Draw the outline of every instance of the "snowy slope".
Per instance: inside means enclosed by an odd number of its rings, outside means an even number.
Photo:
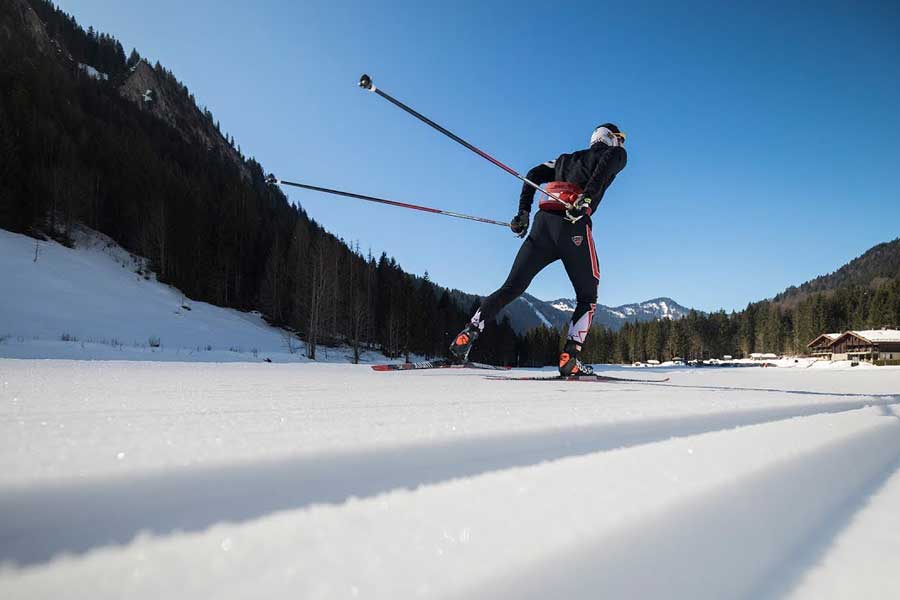
[[[900,586],[900,540],[895,529],[900,478],[900,368],[831,370],[785,369],[672,370],[670,385],[604,384],[491,381],[477,371],[381,373],[349,365],[185,364],[0,360],[0,588],[5,599],[79,596],[94,598],[281,598],[691,598],[887,598]],[[617,368],[612,373],[642,375],[648,371]]]
[[[143,259],[131,255],[102,234],[88,230],[77,230],[75,250],[51,241],[39,241],[0,229],[0,278],[5,288],[0,297],[0,357],[35,358],[85,358],[161,360],[261,360],[266,357],[276,360],[300,360],[300,355],[290,353],[281,330],[268,326],[260,316],[189,300],[173,287],[161,284],[145,269]],[[346,360],[346,352],[324,350],[324,359]]]

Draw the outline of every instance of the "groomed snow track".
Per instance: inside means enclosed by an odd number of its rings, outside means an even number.
[[[76,588],[93,597],[270,597],[625,598],[819,598],[845,591],[830,581],[850,582],[857,597],[883,597],[900,583],[900,540],[887,536],[872,547],[872,531],[895,514],[900,494],[900,370],[818,372],[771,369],[672,372],[672,385],[590,384],[487,381],[478,372],[373,373],[365,367],[290,365],[183,365],[0,361],[2,455],[0,462],[0,589],[5,597],[56,597]]]

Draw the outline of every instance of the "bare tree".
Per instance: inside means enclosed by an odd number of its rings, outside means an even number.
[[[298,340],[294,333],[286,329],[282,329],[282,340],[286,348],[290,354],[295,354],[298,349]]]
[[[369,315],[369,307],[371,292],[369,288],[370,282],[368,271],[368,265],[359,253],[358,244],[351,251],[348,268],[349,272],[348,325],[351,346],[353,350],[353,364],[358,364],[360,360],[360,351],[361,339],[365,332]],[[364,277],[361,272],[364,268],[367,272]]]
[[[264,277],[260,292],[260,299],[264,312],[276,323],[281,323],[284,316],[283,305],[283,299],[285,292],[284,275],[284,266],[280,249],[280,240],[276,237],[267,259]]]
[[[400,356],[401,343],[403,340],[403,334],[405,327],[405,319],[402,313],[400,304],[399,291],[394,286],[390,293],[390,304],[388,310],[388,316],[386,325],[387,331],[387,350],[386,355],[395,358]]]
[[[329,314],[326,304],[331,287],[334,283],[334,278],[331,272],[331,264],[328,247],[325,239],[321,237],[313,243],[311,260],[310,277],[310,293],[308,305],[306,341],[308,358],[315,360],[318,341],[322,332],[323,324],[327,322],[327,318]]]

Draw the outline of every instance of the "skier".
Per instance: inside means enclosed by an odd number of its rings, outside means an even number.
[[[539,271],[556,260],[562,261],[576,294],[577,304],[572,317],[564,349],[559,358],[559,371],[562,376],[593,374],[591,366],[582,364],[578,357],[587,336],[596,306],[598,285],[600,276],[596,253],[591,233],[591,218],[608,187],[626,164],[625,135],[612,122],[597,126],[591,137],[589,148],[560,156],[529,171],[526,178],[539,185],[548,184],[545,189],[570,204],[570,208],[548,196],[541,200],[531,233],[521,246],[505,283],[486,299],[450,347],[451,356],[458,361],[465,361],[475,341],[487,322],[494,320],[499,311],[523,293]],[[524,183],[520,197],[519,210],[510,223],[511,230],[519,237],[525,237],[529,227],[530,213],[536,189]]]

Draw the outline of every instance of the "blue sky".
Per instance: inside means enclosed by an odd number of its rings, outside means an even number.
[[[628,133],[629,164],[607,193],[593,222],[602,272],[600,303],[613,305],[667,295],[683,304],[706,310],[739,308],[835,268],[874,245],[900,236],[900,6],[895,2],[758,2],[754,3],[584,2],[266,2],[61,0],[58,4],[85,26],[108,32],[172,70],[250,154],[282,178],[506,220],[515,213],[520,186],[517,180],[356,85],[362,71],[373,75],[376,85],[520,171],[586,145],[592,130],[600,122],[615,121]],[[448,286],[485,295],[501,284],[521,241],[497,227],[288,189],[286,193],[333,233],[376,253],[387,251],[406,269]],[[538,276],[529,291],[544,300],[574,295],[559,263]]]

